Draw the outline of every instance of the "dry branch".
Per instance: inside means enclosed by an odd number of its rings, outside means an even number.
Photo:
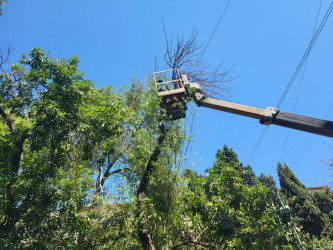
[[[183,36],[181,37],[177,36],[175,44],[172,36],[168,37],[164,24],[163,28],[166,44],[166,51],[164,55],[164,63],[170,68],[174,69],[178,68],[181,74],[186,74],[190,82],[194,82],[200,84],[207,97],[227,99],[226,98],[232,89],[232,86],[228,85],[234,78],[230,75],[231,67],[223,71],[221,69],[222,63],[217,67],[215,69],[211,70],[203,58],[202,60],[203,55],[202,46],[197,44],[197,32],[193,31],[189,39],[186,40]]]

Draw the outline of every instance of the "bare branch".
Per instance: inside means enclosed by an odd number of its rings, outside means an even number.
[[[177,36],[177,40],[175,46],[173,46],[173,39],[171,35],[169,39],[163,22],[163,28],[166,44],[166,51],[164,55],[164,61],[167,66],[173,69],[178,68],[181,74],[186,74],[190,82],[194,82],[200,84],[203,90],[208,97],[222,98],[226,99],[232,89],[232,86],[226,84],[235,79],[230,75],[231,68],[221,71],[222,62],[219,66],[212,70],[208,66],[206,62],[202,58],[203,53],[202,46],[197,44],[197,32],[193,31],[189,39],[185,40],[185,38]]]
[[[12,47],[9,45],[11,44],[9,44],[6,50],[2,50],[0,47],[0,69],[3,70],[2,67],[5,63],[6,64],[10,56],[13,51]]]

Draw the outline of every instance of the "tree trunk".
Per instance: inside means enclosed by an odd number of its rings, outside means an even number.
[[[147,189],[149,184],[150,176],[154,169],[155,164],[161,152],[161,148],[165,140],[166,135],[166,131],[163,123],[160,127],[160,133],[157,144],[152,154],[149,159],[144,173],[138,188],[137,194],[138,200],[138,206],[140,223],[139,226],[139,238],[141,242],[144,249],[152,250],[156,249],[153,242],[151,235],[148,228],[148,215],[147,210],[145,207],[144,200],[147,196]]]

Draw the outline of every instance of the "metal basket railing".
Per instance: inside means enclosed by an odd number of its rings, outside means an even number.
[[[166,70],[153,73],[154,77],[155,85],[156,87],[158,92],[173,90],[181,88],[185,87],[184,86],[181,77],[180,73],[179,73],[178,69],[169,69],[171,70]]]

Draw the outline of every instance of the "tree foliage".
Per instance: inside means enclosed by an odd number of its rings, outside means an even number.
[[[332,211],[333,207],[332,192],[328,189],[324,192],[311,194],[301,182],[297,178],[287,165],[278,164],[278,172],[280,183],[282,196],[285,204],[287,204],[290,208],[291,217],[296,227],[301,234],[302,238],[307,241],[306,236],[308,234],[310,238],[315,237],[319,238],[322,236],[332,237],[333,233],[333,223]]]
[[[206,176],[201,176],[194,173],[189,180],[188,191],[184,197],[184,204],[182,242],[175,246],[196,246],[218,248],[227,248],[227,247],[243,249],[256,248],[269,248],[273,246],[279,246],[288,245],[286,235],[289,229],[287,225],[280,222],[279,215],[270,199],[271,191],[257,180],[255,182],[250,182],[246,179],[249,175],[254,178],[252,170],[248,167],[244,167],[239,162],[237,156],[232,150],[225,146],[222,151],[218,149],[216,160],[213,168],[208,169]]]
[[[109,167],[105,163],[107,157],[121,149],[116,140],[129,131],[136,123],[133,111],[125,106],[122,98],[114,93],[111,88],[97,90],[90,81],[83,78],[83,74],[77,70],[79,60],[76,56],[69,59],[52,59],[43,50],[35,48],[28,54],[21,57],[18,63],[12,64],[6,69],[4,65],[5,58],[2,62],[0,80],[1,85],[0,100],[0,126],[1,130],[0,149],[1,158],[0,175],[0,201],[0,227],[1,239],[7,239],[1,243],[15,242],[22,245],[25,239],[32,237],[36,240],[26,244],[41,244],[58,238],[65,245],[64,237],[71,241],[76,238],[80,222],[78,214],[89,202],[93,185],[93,174],[97,166]],[[54,234],[60,234],[56,238]],[[68,230],[63,230],[68,226]]]
[[[139,232],[137,210],[136,192],[149,164],[149,160],[154,153],[160,133],[161,123],[159,116],[159,101],[151,85],[145,86],[135,81],[130,85],[129,89],[116,94],[111,87],[98,89],[77,70],[79,60],[76,56],[69,59],[52,59],[43,50],[36,48],[26,55],[22,56],[18,63],[5,67],[5,62],[8,58],[6,53],[1,55],[1,65],[0,126],[1,132],[0,149],[1,159],[0,178],[1,197],[0,218],[1,246],[22,247],[46,247],[54,244],[65,248],[77,245],[91,247],[103,244],[110,245],[117,243],[120,247],[137,246]],[[150,161],[152,167],[159,165],[166,167],[148,172],[152,185],[157,172],[164,173],[168,177],[155,182],[165,190],[163,195],[151,196],[161,204],[157,206],[160,210],[163,202],[169,208],[163,211],[169,211],[172,202],[167,199],[175,195],[173,183],[178,183],[177,177],[180,172],[182,146],[186,139],[184,131],[185,127],[181,122],[172,122],[165,125],[167,133],[158,148],[160,152],[154,161]],[[119,192],[122,198],[119,202],[115,202],[116,195],[105,188],[107,181],[116,175],[119,177],[114,179],[122,188]],[[104,228],[113,233],[99,233]],[[146,193],[154,193],[150,189],[147,184]],[[127,239],[135,234],[134,240]],[[141,199],[141,204],[148,202]]]

